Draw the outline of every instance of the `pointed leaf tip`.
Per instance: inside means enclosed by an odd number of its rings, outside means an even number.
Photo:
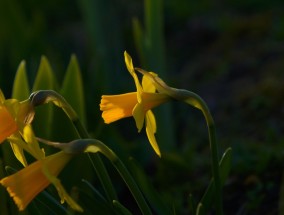
[[[26,64],[25,60],[22,60],[19,65],[17,70],[13,84],[12,94],[12,98],[14,98],[20,100],[24,100],[28,98],[30,93],[30,91],[27,74],[26,69]]]
[[[85,103],[83,82],[81,72],[77,58],[75,54],[71,54],[70,60],[63,82],[62,86],[61,91],[60,91],[62,95],[70,104],[78,114],[79,117],[82,121],[84,123],[86,122]]]

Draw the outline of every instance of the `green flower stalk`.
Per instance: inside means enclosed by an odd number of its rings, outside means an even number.
[[[163,80],[158,77],[155,73],[151,72],[147,72],[139,68],[135,69],[144,75],[142,76],[147,76],[149,80],[151,80],[153,84],[159,93],[167,95],[172,98],[186,103],[202,111],[206,121],[208,129],[210,145],[212,157],[211,164],[212,162],[212,172],[214,180],[216,192],[216,209],[219,215],[223,215],[222,196],[222,191],[220,177],[218,151],[218,147],[216,139],[215,123],[208,107],[202,98],[193,92],[182,89],[178,89],[167,86]]]
[[[80,139],[72,141],[68,143],[61,143],[48,141],[38,138],[42,142],[57,148],[61,149],[63,153],[70,154],[76,154],[86,152],[93,153],[97,154],[97,151],[101,153],[110,160],[113,165],[117,170],[125,182],[131,192],[137,203],[141,211],[145,215],[152,215],[151,211],[146,202],[140,190],[132,177],[122,162],[113,151],[109,148],[102,142],[96,139]]]

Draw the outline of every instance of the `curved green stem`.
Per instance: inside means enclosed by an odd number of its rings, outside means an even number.
[[[201,110],[205,118],[207,124],[209,136],[210,147],[212,156],[211,155],[212,171],[216,193],[216,211],[218,215],[223,215],[222,189],[220,178],[219,164],[218,151],[218,147],[217,143],[216,138],[215,126],[213,118],[207,105],[201,97],[194,93],[186,90],[173,88],[166,86],[162,80],[158,80],[158,85],[157,86],[164,92],[171,97],[177,100],[183,101],[184,102]]]
[[[117,170],[124,181],[128,187],[137,203],[143,215],[152,215],[151,211],[142,194],[139,188],[134,180],[123,163],[113,151],[102,142],[96,139],[82,139],[74,140],[68,143],[64,143],[52,142],[41,139],[41,141],[47,144],[60,149],[64,152],[68,154],[79,154],[84,152],[98,154],[98,152],[102,153],[106,158],[110,160],[110,161]]]
[[[122,161],[118,158],[116,154],[102,142],[98,140],[92,139],[86,139],[84,140],[79,140],[81,145],[85,144],[90,146],[91,145],[92,145],[96,147],[95,151],[90,150],[90,152],[95,152],[99,151],[100,152],[110,160],[113,165],[117,170],[121,176],[131,192],[139,207],[143,215],[151,215],[152,213],[145,200],[139,188],[133,178],[124,165]],[[88,147],[86,147],[86,151],[88,151]]]
[[[37,91],[33,93],[30,97],[31,105],[35,107],[41,105],[51,102],[62,109],[69,118],[73,124],[78,134],[81,138],[89,138],[89,136],[86,130],[82,124],[76,113],[69,103],[59,94],[54,91],[50,90],[40,90],[42,91]],[[100,157],[97,153],[92,156],[92,159],[91,157],[89,153],[88,152],[88,156],[96,172],[103,187],[110,202],[117,199],[117,196],[114,188],[106,169]]]
[[[216,139],[216,134],[214,121],[212,116],[208,107],[202,98],[196,94],[192,92],[184,90],[177,90],[180,94],[180,99],[186,103],[195,107],[201,110],[206,120],[208,129],[210,145],[211,152],[212,156],[211,158],[212,168],[212,172],[214,180],[215,187],[216,193],[216,210],[218,215],[223,215],[223,208],[222,193],[222,189],[220,177],[219,164],[218,151],[218,147]]]
[[[92,156],[88,153],[87,152],[88,157],[98,176],[100,180],[108,198],[111,201],[116,200],[118,199],[112,183],[105,167],[98,153],[92,155]],[[78,133],[81,138],[87,138],[89,137],[86,131],[81,123],[81,122],[77,117],[77,120],[72,120],[72,122],[76,129]]]
[[[202,98],[193,92],[181,89],[178,89],[167,86],[165,82],[156,75],[154,75],[139,68],[135,68],[135,70],[148,77],[159,93],[162,93],[167,95],[173,99],[182,101],[201,110],[206,120],[208,129],[210,145],[211,152],[212,156],[211,155],[212,171],[216,194],[216,211],[218,215],[223,215],[222,194],[222,188],[220,178],[219,163],[218,152],[218,148],[216,140],[215,124],[213,118],[207,105]]]

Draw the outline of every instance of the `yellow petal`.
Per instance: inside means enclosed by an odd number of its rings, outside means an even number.
[[[165,82],[154,73],[150,72],[146,72],[140,69],[136,69],[140,72],[145,76],[149,77],[153,83],[153,84],[156,88],[159,93],[165,94],[173,98],[178,99],[179,99],[180,96],[183,96],[179,93],[176,93],[179,91],[175,88],[169,87]]]
[[[143,92],[142,87],[140,83],[136,73],[135,72],[132,61],[132,59],[125,50],[124,54],[126,66],[129,72],[133,78],[134,79],[137,91],[137,99],[140,104],[141,101],[141,93]]]
[[[44,151],[41,149],[37,140],[32,129],[31,125],[26,125],[23,130],[23,137],[28,146],[28,152],[34,156],[37,160],[43,159],[45,156]]]
[[[128,54],[125,50],[124,55],[126,66],[131,75],[133,75],[134,72],[135,74],[133,64],[132,62],[132,59],[129,54]]]
[[[147,122],[145,123],[149,123],[145,126],[149,125],[147,126],[150,127],[154,134],[155,134],[157,130],[156,121],[155,117],[152,111],[150,109],[149,112],[148,110],[146,114]]]
[[[53,175],[51,173],[50,175],[50,170],[46,168],[46,166],[43,167],[43,172],[48,179],[55,187],[61,200],[61,204],[62,204],[66,201],[69,206],[73,209],[80,212],[83,212],[83,210],[71,197],[66,191],[62,185],[59,179]]]
[[[18,130],[18,127],[14,119],[6,107],[7,106],[0,105],[0,139],[0,143],[2,143],[6,138],[14,133]]]
[[[8,142],[9,141],[12,148],[14,154],[19,161],[25,166],[27,166],[27,165],[24,152],[25,151],[32,155],[34,158],[38,159],[38,157],[34,154],[33,150],[30,150],[29,146],[23,139],[20,133],[18,132],[15,133],[7,138]]]
[[[25,100],[25,101],[19,103],[19,107],[17,113],[17,122],[24,124],[21,126],[25,126],[25,124],[30,124],[32,121],[34,117],[35,112],[34,111],[33,107],[31,105],[29,100]]]
[[[18,125],[20,130],[25,126],[25,124],[29,123],[33,120],[34,116],[34,112],[33,108],[28,100],[21,102],[15,99],[7,99],[9,100],[5,100],[5,105],[11,114],[15,119]]]
[[[137,93],[135,92],[131,92],[133,93],[129,93],[117,95],[103,95],[101,101],[100,106],[100,110],[103,111],[102,116],[104,120],[104,122],[108,124],[109,123],[116,121],[123,118],[132,116],[132,111],[137,102]]]
[[[12,116],[13,116],[15,119],[19,108],[19,104],[20,104],[18,100],[14,99],[8,99],[6,100],[5,100],[4,104],[7,108]]]
[[[71,197],[66,191],[62,185],[61,186],[60,179],[59,181],[56,177],[56,183],[53,183],[56,188],[59,195],[61,199],[61,203],[63,204],[66,200],[66,202],[73,210],[80,212],[83,212],[83,210]]]
[[[150,77],[152,76],[149,76],[143,75],[142,82],[142,87],[144,92],[154,93],[156,90],[156,88],[154,84],[152,83],[154,83],[152,78]],[[155,75],[157,74],[153,73],[151,74]]]
[[[27,165],[27,163],[24,153],[24,151],[21,143],[20,145],[19,142],[23,142],[19,133],[16,133],[12,135],[11,138],[8,138],[9,141],[13,152],[18,161],[21,162],[24,167],[28,166]]]
[[[140,132],[143,127],[145,115],[145,113],[143,105],[139,103],[137,103],[134,108],[132,114],[134,118],[136,123],[136,127],[138,128],[138,132]]]
[[[167,94],[171,96],[174,88],[169,87],[163,80],[159,78],[157,74],[152,72],[148,72],[140,68],[135,68],[136,70],[142,74],[143,74],[143,77],[148,78],[146,79],[151,80],[152,83],[159,92],[162,93]]]
[[[33,198],[46,188],[50,183],[50,182],[43,172],[43,165],[47,166],[46,167],[52,175],[57,176],[62,169],[71,158],[73,156],[62,152],[60,152],[49,156],[42,160],[39,160],[10,176],[6,177],[0,181],[1,184],[6,187],[10,195],[14,200],[19,209],[20,210],[24,210],[29,203],[33,200]]]
[[[156,121],[153,113],[149,109],[146,114],[146,133],[149,141],[152,147],[158,156],[161,157],[161,155],[158,144],[157,145],[156,139],[154,135],[156,132]]]
[[[4,94],[3,93],[1,89],[0,90],[0,104],[3,104],[5,100]]]

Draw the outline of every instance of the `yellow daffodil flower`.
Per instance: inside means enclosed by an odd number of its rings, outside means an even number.
[[[7,138],[12,137],[21,139],[21,135],[22,131],[26,124],[30,123],[33,120],[34,112],[28,100],[21,102],[15,99],[8,99],[6,100],[1,90],[0,91],[0,122],[1,120],[0,127],[0,144]],[[27,164],[22,148],[18,145],[11,142],[11,146],[16,157],[25,167]]]
[[[21,170],[7,177],[3,178],[0,182],[2,185],[6,187],[10,195],[14,200],[20,211],[24,210],[29,203],[41,192],[51,183],[55,186],[61,198],[61,204],[65,201],[75,210],[79,211],[83,211],[81,207],[69,196],[63,187],[60,182],[56,177],[73,156],[72,154],[68,154],[63,152],[58,152],[58,153],[48,156],[41,160],[35,162]]]
[[[43,156],[42,158],[38,160],[19,171],[13,174],[2,179],[0,183],[1,184],[6,187],[10,195],[14,200],[20,211],[24,210],[31,201],[42,191],[51,183],[55,186],[61,199],[61,203],[67,202],[74,210],[82,212],[82,208],[70,197],[61,184],[57,176],[74,155],[75,154],[66,153],[62,151],[51,155],[46,157],[45,158],[44,154],[38,155],[38,157]],[[30,127],[24,129],[25,133],[24,136],[28,141],[32,141],[28,145],[38,145],[37,141]],[[40,154],[40,151],[36,152],[32,152],[32,154]]]
[[[140,83],[137,75],[133,66],[132,60],[130,56],[125,51],[124,54],[126,66],[128,70],[134,79],[137,91],[124,94],[116,95],[103,95],[101,101],[100,106],[100,110],[103,111],[102,116],[105,123],[110,123],[123,118],[133,116],[135,120],[139,133],[143,126],[145,120],[146,133],[150,143],[156,154],[161,155],[159,148],[154,135],[157,129],[155,117],[151,109],[163,103],[167,102],[171,98],[167,95],[162,93],[157,93],[155,87],[152,83],[151,79],[147,76],[143,76],[142,85]],[[155,75],[154,73],[151,74]]]

